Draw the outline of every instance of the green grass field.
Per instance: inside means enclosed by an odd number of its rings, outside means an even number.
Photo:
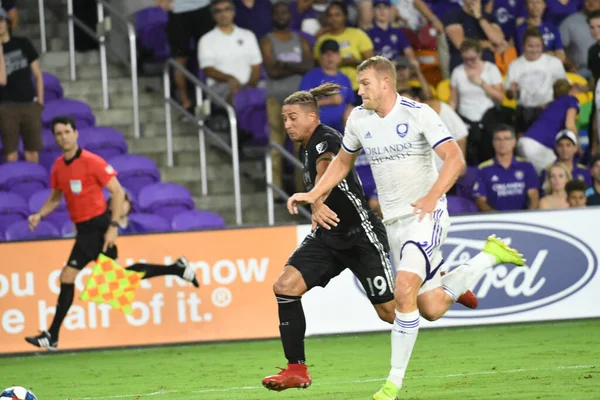
[[[267,391],[259,384],[263,376],[276,372],[275,366],[285,366],[280,343],[276,340],[89,352],[65,353],[0,359],[0,387],[16,385],[30,387],[40,400],[113,399],[236,399],[368,399],[379,387],[389,368],[389,333],[310,338],[306,340],[308,364],[314,383],[308,390],[288,390],[280,393]],[[600,320],[483,327],[479,328],[424,330],[420,332],[404,385],[402,399],[600,399]]]

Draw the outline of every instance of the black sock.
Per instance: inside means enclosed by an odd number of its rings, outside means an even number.
[[[57,304],[56,309],[55,315],[51,326],[48,331],[52,337],[53,340],[58,340],[59,330],[73,302],[74,296],[74,284],[61,283],[61,286]]]
[[[150,264],[138,263],[130,266],[125,269],[132,270],[138,272],[145,272],[143,279],[147,279],[158,276],[169,275],[175,275],[183,278],[184,268],[180,267],[176,264],[168,265],[162,265]]]
[[[275,295],[278,303],[280,325],[279,328],[285,356],[290,364],[305,364],[305,357],[304,342],[306,327],[306,322],[301,300],[301,296],[297,296]]]

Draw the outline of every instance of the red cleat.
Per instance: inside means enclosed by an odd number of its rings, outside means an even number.
[[[471,290],[469,290],[466,292],[457,299],[457,303],[461,304],[466,307],[472,309],[476,309],[478,306],[478,300],[477,298]],[[441,276],[445,276],[445,272],[441,272]]]
[[[287,370],[278,367],[282,371],[275,375],[265,377],[262,381],[263,386],[270,390],[281,391],[291,388],[297,388],[302,389],[307,388],[311,385],[312,381],[305,364],[288,364]]]

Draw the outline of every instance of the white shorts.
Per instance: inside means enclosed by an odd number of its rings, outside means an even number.
[[[553,149],[548,148],[535,140],[528,137],[522,137],[518,140],[517,147],[517,154],[522,157],[526,158],[534,167],[538,175],[540,175],[542,171],[556,160],[556,156]]]
[[[423,293],[441,286],[441,265],[443,260],[439,249],[446,239],[450,224],[450,220],[446,206],[443,202],[433,213],[433,220],[428,216],[419,223],[417,215],[400,218],[386,226],[393,263],[397,270],[411,272],[420,276],[423,282],[418,294]],[[405,247],[411,243],[419,250],[420,256],[415,252],[406,253]]]

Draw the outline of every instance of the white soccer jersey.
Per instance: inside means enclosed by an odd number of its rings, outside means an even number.
[[[413,209],[411,203],[426,195],[437,180],[438,174],[434,160],[434,149],[440,144],[453,139],[437,113],[427,105],[398,96],[395,105],[389,114],[382,118],[373,111],[358,107],[354,109],[347,120],[343,144],[344,149],[348,152],[355,153],[363,149],[371,167],[376,185],[382,212],[387,223],[412,213]]]

